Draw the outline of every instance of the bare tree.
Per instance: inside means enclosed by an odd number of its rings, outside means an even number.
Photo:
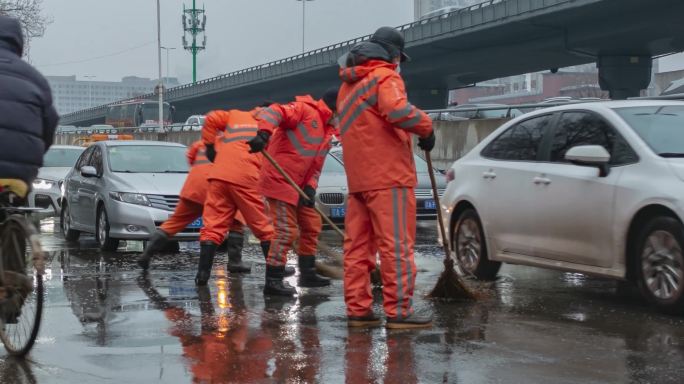
[[[50,18],[42,14],[43,0],[0,0],[0,15],[6,15],[18,19],[22,26],[25,42],[25,52],[28,52],[30,41],[34,38],[43,36],[46,28],[52,21]]]

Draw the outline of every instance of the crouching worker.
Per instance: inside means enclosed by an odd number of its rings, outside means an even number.
[[[250,112],[236,110],[222,111],[213,111],[207,115],[202,132],[202,140],[209,150],[216,153],[215,164],[209,174],[208,196],[204,207],[203,222],[200,238],[200,257],[196,279],[196,285],[207,285],[217,247],[223,242],[224,236],[238,211],[244,216],[245,223],[260,241],[264,256],[268,255],[270,243],[274,235],[274,229],[265,211],[265,204],[262,196],[258,190],[258,186],[263,154],[257,153],[249,153],[248,141],[256,137],[258,129],[254,115],[259,111],[256,109]],[[218,132],[224,132],[219,137]]]
[[[159,230],[153,234],[143,253],[138,259],[138,263],[143,270],[147,270],[154,254],[161,252],[173,236],[180,232],[197,219],[202,217],[203,210],[209,184],[208,178],[215,154],[212,150],[207,154],[207,148],[201,140],[193,143],[187,151],[187,158],[191,169],[181,191],[179,201],[172,216],[162,224]],[[244,219],[239,214],[230,227],[230,231],[226,240],[229,259],[228,271],[249,271],[248,267],[244,266],[241,261],[242,248],[244,243],[243,227]]]

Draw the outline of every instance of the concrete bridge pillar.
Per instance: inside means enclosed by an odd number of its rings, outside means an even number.
[[[408,97],[410,102],[421,109],[443,109],[447,107],[449,93],[447,87],[439,87],[424,89],[416,89],[409,87],[408,90]]]
[[[626,99],[630,97],[639,97],[641,91],[649,86],[651,80],[652,58],[646,55],[638,55],[610,56],[607,55],[603,56],[599,56],[598,64],[599,72],[599,84],[602,90],[609,91],[611,99]]]

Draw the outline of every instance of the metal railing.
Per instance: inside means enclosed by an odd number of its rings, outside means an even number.
[[[430,110],[424,111],[431,115],[434,120],[448,120],[449,117],[460,117],[459,114],[466,113],[472,113],[473,116],[480,116],[480,112],[495,111],[502,111],[500,118],[510,118],[517,114],[522,114],[543,108],[547,108],[571,104],[576,104],[603,101],[610,101],[608,100],[583,100],[579,99],[562,102],[546,102],[526,104],[510,105],[485,106],[475,107],[461,107]],[[463,120],[477,119],[479,117],[463,117]]]
[[[201,130],[201,126],[197,125],[189,125],[173,124],[171,125],[165,125],[163,130],[159,130],[158,126],[150,127],[118,127],[107,129],[92,129],[89,127],[79,127],[65,131],[59,130],[55,134],[66,134],[81,135],[102,134],[110,135],[121,134],[144,133],[158,133],[181,132],[196,132]]]
[[[429,18],[408,23],[396,28],[404,33],[412,28],[424,26],[428,24],[441,22],[445,19],[458,18],[462,25],[449,25],[449,32],[470,28],[487,23],[496,18],[505,18],[530,12],[545,9],[556,5],[576,1],[574,0],[489,0]],[[371,34],[359,37],[289,57],[239,70],[191,83],[170,88],[166,92],[167,97],[171,97],[175,93],[179,93],[187,89],[220,81],[233,78],[237,76],[259,71],[324,53],[330,53],[352,46],[369,39]],[[84,113],[97,111],[122,102],[144,99],[154,97],[155,93],[149,93],[134,98],[126,99],[107,104],[70,113],[63,116],[64,119]],[[437,35],[441,33],[427,35],[416,38],[413,34],[405,33],[407,47],[411,46],[413,42]],[[485,12],[491,6],[500,6],[505,10],[503,15],[497,15],[495,11],[487,18]],[[328,60],[322,60],[320,65],[334,63],[341,54],[335,55],[329,55]],[[470,13],[467,24],[462,22],[467,18],[461,16]],[[266,76],[254,76],[261,80],[266,79]],[[241,84],[249,81],[240,83],[235,80],[234,84]],[[295,71],[289,70],[284,73],[292,73]],[[478,11],[480,15],[473,15]]]
[[[473,107],[459,107],[442,109],[426,110],[425,112],[429,114],[434,120],[461,120],[459,114],[466,113],[470,113],[474,116],[480,116],[480,112],[495,111],[502,111],[500,118],[507,118],[518,117],[513,115],[517,113],[524,114],[535,110],[565,105],[588,103],[613,101],[609,99],[595,99],[575,99],[563,101],[534,103],[511,105],[501,105]],[[630,98],[627,100],[654,100],[677,101],[684,101],[684,94],[675,94],[677,95],[656,96],[638,97]],[[462,117],[462,120],[468,120],[482,118],[480,117]]]

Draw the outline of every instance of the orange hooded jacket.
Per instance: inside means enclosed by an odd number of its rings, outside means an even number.
[[[259,129],[272,134],[267,150],[274,159],[302,189],[307,185],[316,188],[322,167],[331,144],[331,139],[335,129],[327,123],[334,114],[323,101],[316,101],[309,95],[296,97],[295,101],[285,105],[275,104],[261,110],[257,117],[259,124]],[[292,205],[298,205],[299,195],[285,180],[270,163],[265,163],[260,182],[260,192],[266,197],[282,201]]]
[[[214,164],[209,175],[209,179],[215,179],[238,185],[257,185],[263,158],[261,154],[250,154],[247,142],[256,136],[257,130],[257,122],[253,116],[254,112],[247,112],[238,110],[220,111],[211,111],[206,117],[204,126],[202,130],[202,140],[204,144],[215,144],[216,156]]]
[[[204,204],[206,198],[208,187],[208,176],[212,168],[212,164],[206,156],[206,147],[201,140],[193,143],[188,149],[187,154],[187,158],[191,168],[181,191],[180,197],[194,202],[200,204]]]
[[[340,76],[343,81],[338,98],[337,109],[340,121],[339,127],[343,149],[343,157],[350,193],[399,187],[414,187],[417,183],[411,134],[416,134],[421,137],[428,137],[432,131],[432,121],[425,113],[408,102],[404,82],[396,70],[396,65],[380,60],[371,60],[359,65],[341,69]]]

